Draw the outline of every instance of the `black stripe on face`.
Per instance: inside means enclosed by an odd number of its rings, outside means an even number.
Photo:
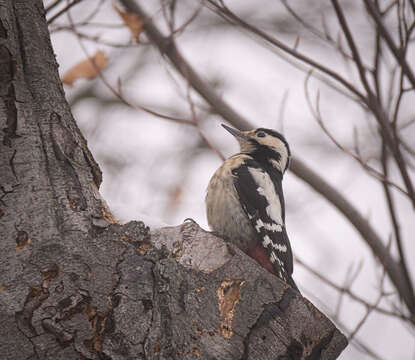
[[[254,132],[256,133],[261,132],[261,131],[269,135],[277,138],[281,140],[285,145],[287,149],[288,155],[288,156],[292,156],[291,155],[290,149],[288,143],[285,138],[282,134],[276,131],[270,129],[264,128],[259,128]]]
[[[251,139],[247,140],[253,145],[254,149],[251,154],[253,158],[266,168],[270,167],[269,159],[270,160],[271,159],[275,160],[279,162],[281,158],[281,154],[278,151],[274,150],[267,146],[260,143],[256,140],[251,138]]]

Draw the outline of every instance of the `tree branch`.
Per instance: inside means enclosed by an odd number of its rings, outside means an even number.
[[[344,16],[343,11],[340,6],[337,0],[331,0],[333,6],[335,10],[338,20],[343,31],[351,51],[353,59],[357,67],[360,77],[362,83],[366,91],[369,96],[374,96],[367,80],[365,72],[366,70],[361,59],[359,52],[353,38],[346,20]]]
[[[83,0],[74,0],[70,3],[56,14],[50,18],[47,22],[49,24],[50,24],[59,17],[63,14],[67,12],[70,8],[82,1]]]
[[[413,287],[412,283],[407,266],[407,263],[404,250],[403,249],[400,231],[400,227],[395,206],[393,199],[392,194],[387,183],[386,182],[382,182],[383,187],[385,194],[394,232],[397,246],[400,258],[400,262],[402,269],[403,274],[405,277],[411,292],[413,293]],[[385,144],[383,140],[382,144],[381,161],[384,175],[387,177],[389,171],[388,166],[387,149]]]
[[[415,89],[415,76],[405,58],[399,48],[395,44],[391,36],[386,28],[383,24],[381,17],[375,6],[371,0],[364,0],[367,9],[370,16],[372,17],[376,24],[379,32],[384,40],[385,40],[393,55],[404,71],[408,79],[411,83]]]
[[[291,48],[275,38],[246,22],[228,9],[225,5],[220,6],[212,0],[208,0],[208,3],[220,12],[219,15],[223,17],[230,22],[237,24],[275,46],[296,59],[322,72],[342,85],[359,98],[362,102],[366,103],[364,95],[360,91],[344,78],[332,70],[308,57]]]

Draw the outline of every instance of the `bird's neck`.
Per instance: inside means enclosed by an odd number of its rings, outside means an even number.
[[[280,180],[282,180],[283,176],[284,170],[281,165],[281,155],[278,153],[269,149],[265,148],[266,149],[259,149],[253,152],[252,151],[252,156],[266,171],[274,176]]]

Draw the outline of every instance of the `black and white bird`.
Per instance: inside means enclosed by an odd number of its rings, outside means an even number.
[[[299,290],[292,278],[293,268],[293,256],[285,225],[285,206],[282,185],[283,176],[288,167],[291,156],[289,146],[283,135],[273,130],[261,128],[243,132],[227,126],[221,125],[238,140],[240,147],[240,152],[227,159],[215,173],[209,182],[206,198],[207,217],[209,225],[214,232],[233,243],[254,259],[263,267],[297,290]]]

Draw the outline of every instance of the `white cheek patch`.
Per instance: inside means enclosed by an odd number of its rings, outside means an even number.
[[[269,175],[259,169],[253,168],[248,168],[250,173],[258,186],[257,190],[259,194],[265,197],[269,206],[266,207],[266,211],[269,217],[277,224],[283,225],[282,217],[281,204],[278,196],[275,190],[274,185]]]

